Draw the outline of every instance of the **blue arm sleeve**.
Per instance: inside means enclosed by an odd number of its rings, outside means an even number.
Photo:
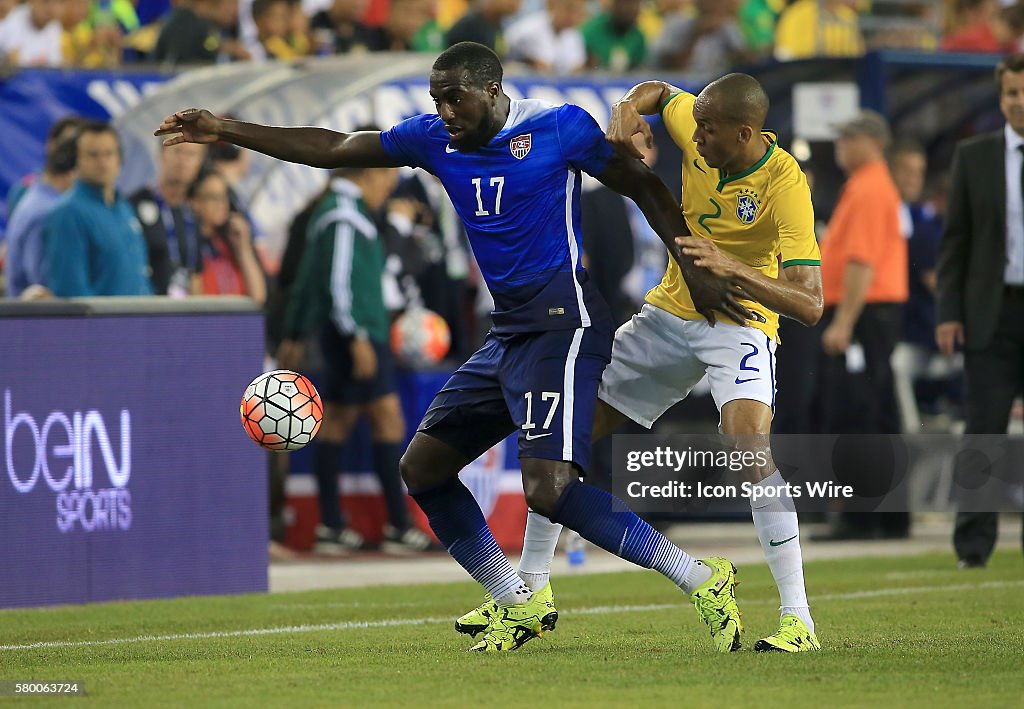
[[[571,167],[594,176],[600,175],[606,168],[615,151],[605,138],[604,133],[590,114],[578,106],[567,104],[557,109],[556,120],[559,143],[564,157]]]
[[[82,229],[73,210],[63,207],[55,210],[47,217],[43,230],[43,244],[45,284],[56,297],[78,297],[95,295],[90,284],[88,238]]]
[[[427,154],[427,131],[432,121],[439,120],[437,116],[422,114],[407,119],[397,124],[390,129],[382,132],[380,137],[382,146],[386,153],[393,159],[404,165],[412,167],[420,167],[432,173]]]

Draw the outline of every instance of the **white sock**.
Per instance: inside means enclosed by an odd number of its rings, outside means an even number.
[[[550,580],[550,566],[562,527],[537,512],[529,510],[524,538],[524,544],[518,572],[519,575],[531,590],[539,592]]]
[[[798,616],[807,626],[810,631],[814,633],[814,624],[810,614],[804,582],[797,515],[795,506],[780,472],[776,470],[773,474],[757,483],[755,487],[778,493],[763,496],[755,502],[751,496],[752,517],[763,551],[780,594],[782,615],[792,614]]]
[[[712,575],[712,569],[701,561],[690,557],[691,560],[684,573],[681,582],[677,585],[685,592],[689,594],[710,579]]]

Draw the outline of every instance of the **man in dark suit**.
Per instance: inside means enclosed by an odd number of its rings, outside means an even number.
[[[996,69],[1001,111],[1007,122],[1003,130],[965,140],[958,145],[954,158],[947,220],[940,247],[938,267],[936,340],[941,352],[951,356],[959,344],[965,352],[966,434],[1005,434],[1012,404],[1024,384],[1024,197],[1022,179],[1024,167],[1024,53],[1004,59]],[[953,542],[961,567],[983,567],[995,546],[997,534],[997,513],[976,511],[977,505],[958,511]]]

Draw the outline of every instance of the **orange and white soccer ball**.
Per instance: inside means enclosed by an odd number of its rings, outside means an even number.
[[[240,413],[243,426],[250,437],[261,446],[272,451],[291,451],[301,449],[315,437],[321,425],[323,416],[323,405],[319,395],[311,382],[301,374],[288,370],[275,370],[261,375],[251,382],[245,391],[240,407]]]
[[[449,350],[451,337],[449,328],[445,320],[435,312],[424,308],[411,308],[396,319],[391,328],[391,340],[392,350],[402,363],[414,369],[426,367],[437,363],[442,360]]]

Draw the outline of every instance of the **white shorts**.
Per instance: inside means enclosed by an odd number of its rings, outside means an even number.
[[[647,429],[668,409],[686,397],[692,388],[707,374],[713,398],[719,411],[728,402],[739,399],[749,399],[762,402],[774,410],[776,342],[758,329],[719,322],[713,329],[705,320],[685,320],[645,302],[640,312],[618,329],[615,335],[611,363],[604,369],[598,397]]]

